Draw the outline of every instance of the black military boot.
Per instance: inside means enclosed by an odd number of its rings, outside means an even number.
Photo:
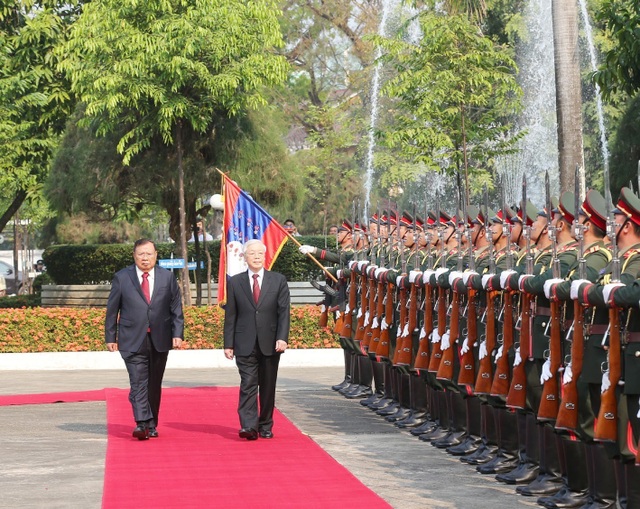
[[[518,433],[518,462],[517,467],[508,472],[502,473],[496,475],[496,480],[512,485],[529,483],[537,477],[539,469],[538,464],[527,454],[527,426],[528,416],[523,412],[517,411]]]
[[[515,489],[517,493],[526,496],[534,496],[538,497],[557,493],[563,486],[560,470],[558,454],[553,429],[548,425],[537,424],[539,451],[539,472],[537,477],[529,484],[519,486]]]
[[[581,507],[583,509],[616,509],[616,477],[614,461],[609,458],[603,445],[596,443],[587,443],[585,446],[588,482],[589,486],[589,494],[588,503]]]
[[[482,442],[480,438],[481,434],[481,420],[480,407],[481,403],[478,397],[474,396],[465,398],[466,414],[466,425],[467,433],[463,440],[460,444],[447,448],[447,452],[455,456],[464,456],[475,452],[480,446]]]
[[[566,461],[566,475],[565,484],[559,492],[551,496],[538,498],[537,503],[549,509],[572,508],[581,507],[589,502],[588,484],[585,448],[582,442],[559,437],[559,444]]]
[[[337,391],[341,390],[347,386],[351,383],[351,370],[352,354],[346,347],[344,337],[339,339],[341,345],[343,348],[345,368],[345,375],[343,381],[338,384],[331,386],[332,390]]]
[[[498,443],[498,450],[495,457],[490,461],[483,465],[478,465],[476,469],[480,474],[495,474],[507,472],[513,469],[517,463],[517,417],[515,413],[502,408],[494,408],[494,415],[497,427]]]
[[[445,449],[461,443],[466,433],[466,406],[463,397],[461,393],[451,391],[449,393],[448,406],[450,414],[450,428],[451,432],[446,436],[439,440],[430,443],[437,448]]]
[[[418,427],[427,420],[426,403],[426,390],[423,379],[415,375],[410,375],[409,382],[409,397],[411,412],[407,417],[394,423],[398,428],[405,429]]]
[[[624,465],[626,486],[627,491],[626,496],[626,509],[640,509],[640,467],[630,463]]]

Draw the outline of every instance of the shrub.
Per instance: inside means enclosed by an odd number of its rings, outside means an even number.
[[[18,309],[0,309],[0,353],[58,352],[73,351],[99,351],[106,350],[104,339],[104,328],[105,308],[28,308]],[[224,311],[217,306],[201,307],[185,307],[185,349],[219,349],[223,347],[223,325]],[[339,346],[335,336],[327,329],[321,329],[318,325],[320,310],[315,306],[297,306],[292,308],[289,344],[290,348],[334,348]]]

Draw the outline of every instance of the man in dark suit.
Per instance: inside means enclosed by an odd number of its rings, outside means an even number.
[[[277,374],[280,355],[287,348],[290,320],[290,294],[285,276],[264,269],[266,247],[260,240],[250,240],[244,246],[244,255],[248,270],[231,277],[227,286],[227,302],[225,310],[224,335],[224,353],[229,360],[235,356],[241,379],[238,410],[241,428],[238,436],[254,441],[259,435],[263,438],[272,438],[273,415]],[[258,413],[258,395],[261,408]]]
[[[161,395],[161,386],[169,349],[181,347],[183,335],[184,322],[180,292],[175,278],[171,272],[156,265],[157,255],[155,244],[146,238],[135,241],[133,253],[135,264],[117,272],[113,280],[107,306],[105,325],[105,337],[108,349],[112,352],[119,350],[127,368],[130,381],[129,399],[132,405],[136,426],[132,435],[140,440],[158,437],[157,426]]]

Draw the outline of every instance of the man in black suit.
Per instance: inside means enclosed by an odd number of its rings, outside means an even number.
[[[263,438],[272,438],[273,415],[277,374],[280,355],[287,348],[290,320],[290,295],[286,278],[281,274],[264,269],[266,247],[260,240],[250,240],[244,246],[244,255],[248,270],[235,275],[228,280],[224,328],[224,353],[229,360],[235,358],[241,379],[238,410],[241,428],[238,436],[254,441],[259,435]],[[261,408],[258,414],[258,394]]]
[[[136,426],[132,435],[140,440],[158,437],[157,426],[161,395],[161,386],[169,349],[180,348],[183,336],[184,322],[180,292],[175,278],[171,272],[156,265],[157,255],[155,244],[146,238],[135,241],[133,253],[135,264],[118,271],[113,280],[107,306],[105,325],[105,337],[108,349],[111,353],[119,350],[128,371],[130,382],[129,399],[132,405]]]

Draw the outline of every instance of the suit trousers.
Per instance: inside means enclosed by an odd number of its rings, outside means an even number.
[[[129,401],[132,405],[135,422],[145,422],[152,426],[157,426],[161,397],[161,389],[163,377],[168,356],[168,352],[158,352],[155,348],[148,333],[138,352],[120,352],[126,366],[129,375],[130,385]]]
[[[280,357],[279,353],[269,356],[263,355],[256,341],[253,353],[248,356],[236,356],[236,364],[241,378],[239,396],[238,412],[241,428],[248,428],[256,430],[271,431],[273,424],[273,416],[277,374]],[[259,400],[259,413],[258,410],[258,398]]]

